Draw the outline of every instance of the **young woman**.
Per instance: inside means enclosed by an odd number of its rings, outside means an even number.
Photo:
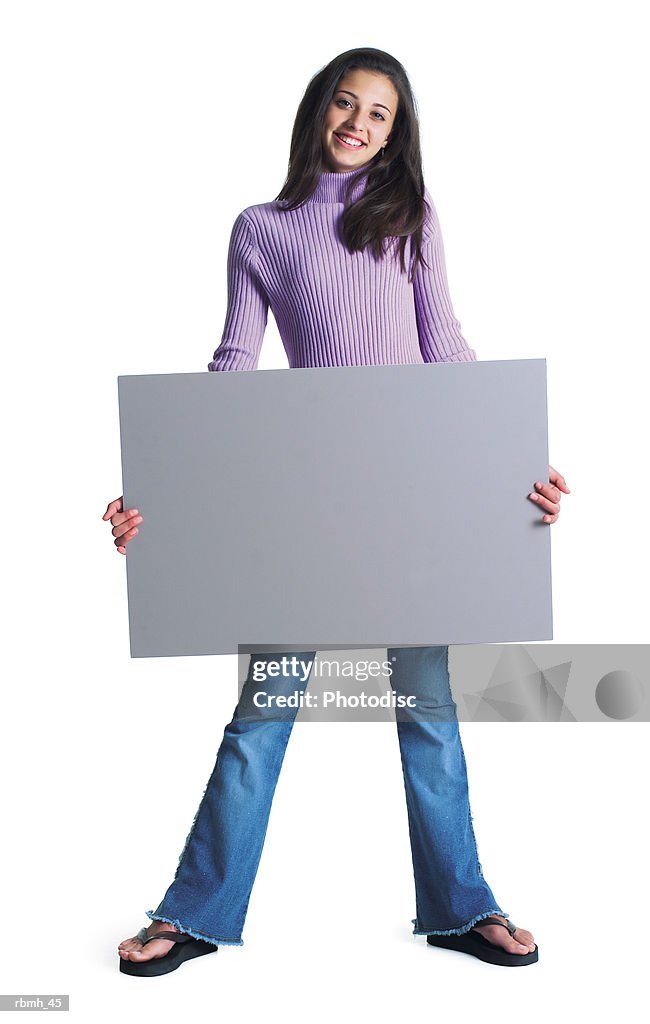
[[[208,367],[210,371],[255,370],[271,306],[292,368],[476,360],[454,315],[447,285],[442,237],[434,204],[423,182],[418,123],[410,84],[401,63],[383,51],[364,47],[338,56],[311,80],[296,114],[286,183],[275,201],[246,208],[235,220],[228,253],[228,306],[222,339]],[[539,954],[530,930],[515,927],[497,903],[481,871],[470,811],[465,759],[448,674],[447,647],[391,649],[393,689],[415,697],[416,712],[397,721],[405,786],[416,893],[415,935],[426,935],[429,944],[455,949],[497,964],[513,966],[535,963]],[[254,681],[250,674],[223,740],[171,884],[156,910],[146,912],[152,923],[118,946],[122,972],[140,975],[169,973],[186,959],[216,950],[219,944],[242,945],[241,932],[264,841],[273,795],[296,710],[273,722],[248,714]],[[123,555],[143,519],[136,508],[124,510],[121,497],[110,503],[103,518],[110,519],[116,549]],[[537,481],[529,498],[539,504],[545,524],[557,521],[561,492],[570,493],[562,476],[549,466],[549,482]],[[279,692],[306,688],[288,671],[276,680]],[[294,655],[311,665],[315,651]]]

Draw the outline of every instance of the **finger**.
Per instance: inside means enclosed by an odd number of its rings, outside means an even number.
[[[122,546],[118,547],[117,546],[117,550],[120,554],[125,555],[126,555],[126,548]]]
[[[134,536],[138,531],[138,526],[143,517],[137,516],[113,528],[112,533],[114,537],[117,541],[122,542],[130,536]]]
[[[117,513],[111,518],[111,524],[116,527],[128,522],[134,518],[140,518],[138,509],[130,509],[125,512]]]
[[[542,520],[546,525],[551,525],[557,521],[560,513],[556,513],[553,515],[547,515],[543,516]]]
[[[571,493],[563,476],[549,464],[549,479],[561,489],[565,493]]]
[[[544,483],[538,480],[535,485],[538,491],[555,502],[559,502],[561,499],[561,492],[557,487],[552,484]]]
[[[560,509],[559,502],[554,502],[540,494],[533,494],[528,497],[541,508],[546,510],[552,514],[559,513]]]
[[[122,536],[118,537],[114,541],[115,544],[119,551],[119,547],[125,548],[125,545],[137,535],[138,531],[137,526]]]
[[[107,507],[106,511],[102,517],[103,521],[110,517],[117,512],[122,512],[122,506],[123,496],[120,497],[109,503]]]

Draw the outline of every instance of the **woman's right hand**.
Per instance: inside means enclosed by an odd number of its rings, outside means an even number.
[[[138,509],[129,509],[123,512],[123,495],[109,503],[109,504],[102,518],[105,522],[109,518],[113,527],[112,532],[117,550],[122,555],[126,555],[126,544],[138,534],[138,525],[144,518],[139,514]]]

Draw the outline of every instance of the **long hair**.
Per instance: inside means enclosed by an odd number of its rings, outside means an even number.
[[[404,255],[408,237],[412,236],[414,249],[411,272],[414,276],[418,263],[426,264],[422,255],[422,227],[426,216],[427,204],[425,199],[417,106],[405,69],[399,61],[385,51],[373,48],[356,48],[345,52],[334,58],[311,79],[297,110],[292,133],[287,178],[276,200],[284,210],[295,209],[312,195],[322,172],[322,126],[327,109],[335,94],[342,76],[351,69],[362,69],[385,75],[396,89],[399,101],[389,145],[350,179],[342,222],[342,238],[349,252],[358,251],[370,246],[379,260],[385,256],[384,240],[399,238],[400,271],[405,271]],[[350,194],[359,176],[368,173],[366,192],[353,203],[349,203]]]

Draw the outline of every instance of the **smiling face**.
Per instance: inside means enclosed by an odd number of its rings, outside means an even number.
[[[398,94],[390,79],[384,75],[359,69],[355,69],[345,73],[338,82],[336,90],[325,114],[322,133],[323,159],[323,171],[338,172],[350,171],[370,162],[389,139],[397,110]]]

